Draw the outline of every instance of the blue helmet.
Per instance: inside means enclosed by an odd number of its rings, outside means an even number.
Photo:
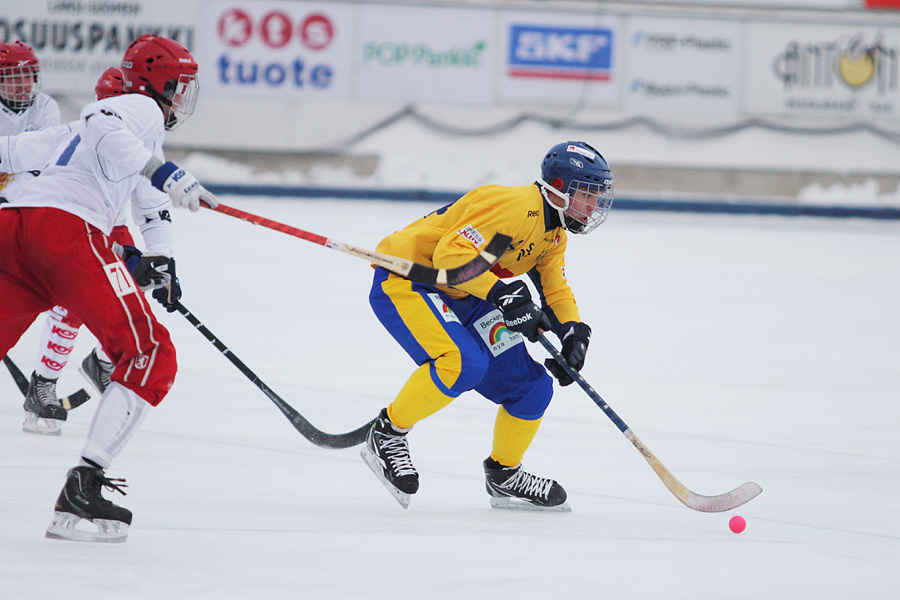
[[[568,231],[578,234],[587,234],[597,228],[606,218],[613,202],[613,177],[606,161],[593,147],[581,141],[571,141],[553,146],[544,157],[538,182],[546,201],[559,212],[564,226]]]

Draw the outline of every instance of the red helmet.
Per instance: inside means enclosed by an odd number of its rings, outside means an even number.
[[[97,82],[95,89],[96,100],[102,100],[111,97],[125,94],[123,78],[121,70],[115,67],[110,67],[103,72]]]
[[[166,129],[174,129],[193,112],[199,88],[197,77],[198,65],[188,50],[173,40],[146,33],[131,43],[125,52],[121,67],[125,92],[142,94],[155,99],[163,111],[166,121]]]
[[[28,45],[21,41],[0,43],[0,101],[15,112],[20,112],[30,107],[34,102],[40,90],[39,74],[40,70],[39,62],[32,48]]]

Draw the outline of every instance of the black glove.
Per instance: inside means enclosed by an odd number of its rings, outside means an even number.
[[[568,322],[560,326],[562,345],[561,354],[572,368],[579,371],[583,368],[586,356],[586,352],[591,339],[591,328],[585,323]],[[560,386],[566,386],[572,384],[573,380],[562,366],[552,357],[544,361],[546,369],[558,380]]]
[[[169,258],[167,272],[170,276],[170,280],[168,284],[153,291],[152,296],[166,308],[167,312],[172,312],[176,311],[176,303],[180,300],[182,293],[180,283],[175,272],[175,258]]]
[[[532,300],[530,292],[526,284],[520,280],[506,285],[498,281],[491,290],[488,296],[488,300],[500,308],[508,329],[520,333],[532,342],[536,342],[540,331],[550,330],[551,326],[550,320]]]
[[[139,249],[129,244],[115,249],[132,275],[136,283],[142,291],[149,291],[167,285],[171,278],[168,272],[170,258],[160,255],[143,255]]]
[[[176,310],[175,304],[180,300],[182,293],[180,283],[175,273],[175,260],[161,255],[143,255],[139,249],[131,245],[120,245],[114,242],[113,249],[120,257],[132,275],[136,283],[142,291],[152,290],[152,296],[164,306],[169,313]]]

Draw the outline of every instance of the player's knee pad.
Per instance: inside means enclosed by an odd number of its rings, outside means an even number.
[[[538,379],[523,387],[521,396],[514,400],[502,402],[502,405],[511,416],[526,420],[534,420],[542,417],[552,398],[553,388],[552,379],[545,371]]]

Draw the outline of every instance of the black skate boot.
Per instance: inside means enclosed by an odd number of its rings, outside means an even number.
[[[408,430],[400,429],[394,426],[388,417],[386,408],[382,410],[368,434],[365,445],[360,455],[376,476],[404,508],[408,508],[411,494],[415,494],[419,486],[418,474],[411,461],[408,441],[406,437]]]
[[[96,350],[92,350],[90,354],[83,360],[79,371],[88,382],[102,395],[109,386],[111,382],[111,375],[116,367],[112,363],[99,358],[96,353]]]
[[[66,482],[57,500],[53,519],[46,532],[46,538],[78,541],[101,542],[125,542],[132,519],[132,512],[101,497],[101,487],[124,494],[123,488],[125,479],[111,479],[106,477],[102,469],[92,466],[79,466],[69,470]],[[79,530],[75,527],[82,519],[96,526],[94,531]]]
[[[67,412],[57,397],[56,390],[57,380],[44,378],[36,373],[32,373],[24,404],[25,415],[23,425],[23,431],[33,433],[56,436],[61,435],[61,428],[67,417]]]
[[[483,463],[485,474],[486,489],[491,497],[491,506],[497,508],[570,512],[570,508],[566,503],[567,495],[563,487],[554,480],[538,477],[526,472],[521,465],[514,467],[506,467],[489,457]]]

